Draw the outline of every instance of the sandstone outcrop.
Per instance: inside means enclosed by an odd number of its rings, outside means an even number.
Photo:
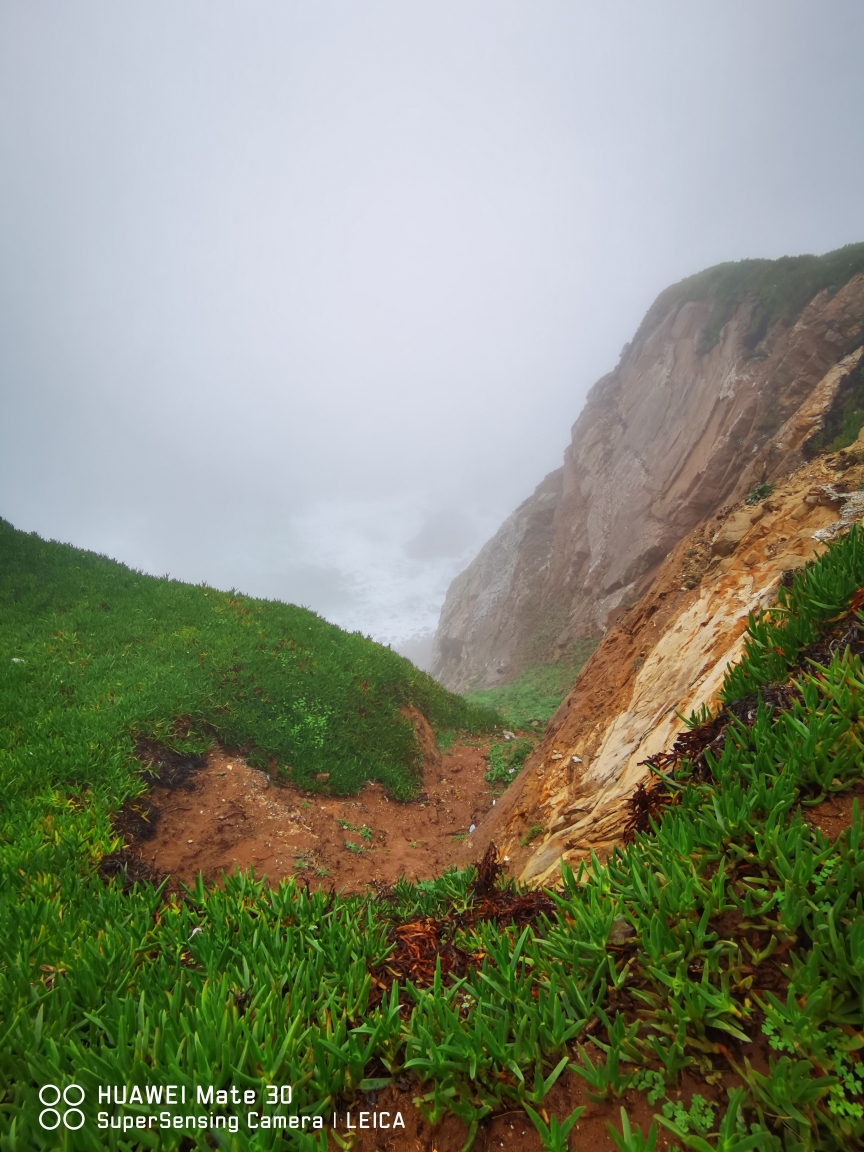
[[[706,350],[705,334],[719,304],[711,297],[655,305],[615,370],[595,384],[575,425],[563,462],[507,520],[448,591],[435,641],[431,672],[447,687],[458,691],[507,683],[533,662],[558,662],[575,640],[603,637],[627,608],[650,588],[665,559],[698,524],[741,500],[758,483],[779,478],[803,464],[802,447],[816,429],[843,381],[860,361],[864,336],[864,274],[857,274],[835,293],[823,289],[789,325],[777,318],[753,345],[754,321],[762,304],[752,293],[737,301],[715,344]],[[711,548],[716,559],[732,556],[752,531],[753,510],[745,507],[724,525]]]
[[[727,664],[740,656],[749,614],[772,605],[781,579],[827,547],[827,541],[864,515],[864,435],[847,452],[813,461],[788,474],[758,508],[741,503],[701,522],[661,563],[649,591],[610,628],[521,772],[462,848],[461,865],[479,859],[490,842],[495,842],[513,874],[533,885],[552,883],[559,875],[562,860],[574,866],[594,852],[603,860],[621,838],[628,813],[627,800],[650,773],[643,761],[671,747],[685,717],[707,705],[714,711]]]

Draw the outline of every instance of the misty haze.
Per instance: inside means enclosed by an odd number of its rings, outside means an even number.
[[[152,573],[307,605],[331,621],[398,647],[424,663],[448,584],[560,458],[589,386],[614,365],[651,301],[663,287],[717,261],[832,250],[863,235],[861,4],[775,1],[710,8],[681,3],[404,3],[63,5],[6,4],[0,14],[0,335],[2,515],[19,528],[98,551]]]
[[[0,6],[0,1149],[276,1152],[864,1152],[864,153],[863,0],[263,0],[7,1]]]

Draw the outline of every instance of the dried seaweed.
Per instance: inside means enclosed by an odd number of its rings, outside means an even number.
[[[472,885],[472,890],[475,895],[487,895],[494,892],[499,875],[502,870],[502,865],[498,863],[498,855],[496,845],[491,841],[481,861],[476,864],[477,875]]]
[[[655,769],[666,776],[673,776],[681,771],[685,764],[689,767],[688,778],[708,783],[712,778],[706,752],[717,758],[722,754],[729,725],[736,721],[748,729],[756,722],[760,703],[771,712],[789,710],[795,701],[801,699],[800,693],[793,683],[769,685],[720,709],[716,715],[704,723],[679,733],[670,751],[658,753],[639,763]],[[640,784],[630,801],[635,817],[645,809],[649,797],[655,806],[664,800],[668,804],[674,800],[674,790],[659,780],[649,789]]]
[[[657,824],[662,811],[671,804],[677,802],[677,795],[669,792],[659,780],[648,787],[642,782],[638,784],[633,794],[627,801],[630,810],[630,814],[625,824],[622,839],[626,844],[633,841],[637,832],[650,832],[652,818]],[[651,759],[656,761],[665,753]]]
[[[390,932],[389,941],[393,948],[385,963],[373,971],[374,988],[370,1004],[376,1003],[393,982],[410,980],[417,987],[432,986],[438,962],[442,978],[458,978],[466,974],[469,969],[480,965],[486,954],[481,951],[470,952],[455,943],[456,931],[472,929],[477,923],[493,921],[499,924],[513,924],[518,930],[542,916],[552,916],[556,906],[549,896],[538,890],[516,893],[499,889],[495,885],[501,870],[495,845],[491,843],[477,869],[477,876],[471,889],[478,898],[465,910],[449,914],[437,919],[430,917],[396,924]]]
[[[161,814],[160,809],[146,797],[128,799],[112,822],[112,834],[121,835],[130,842],[151,840],[155,835],[158,822]]]

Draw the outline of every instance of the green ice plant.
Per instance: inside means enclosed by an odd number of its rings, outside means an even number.
[[[632,1082],[634,1072],[623,1074],[619,1072],[620,1055],[618,1049],[610,1046],[607,1052],[605,1061],[599,1061],[594,1064],[584,1047],[580,1045],[579,1050],[580,1063],[570,1063],[568,1068],[586,1082],[588,1098],[597,1104],[609,1098],[610,1093],[619,1098]]]
[[[533,1103],[540,1104],[548,1093],[568,1063],[568,1057],[564,1055],[548,1076],[543,1076],[541,1059],[537,1058],[534,1079],[534,1087],[532,1091],[523,1090],[522,1098]]]
[[[641,1129],[637,1124],[635,1131],[631,1129],[629,1118],[623,1105],[620,1110],[622,1129],[620,1135],[612,1124],[607,1122],[606,1128],[620,1152],[655,1152],[657,1138],[657,1128],[655,1123],[652,1123],[647,1139],[643,1135]]]
[[[560,1123],[554,1115],[550,1118],[548,1125],[543,1119],[533,1108],[526,1104],[524,1108],[535,1127],[539,1135],[544,1152],[567,1152],[568,1146],[568,1136],[571,1130],[585,1110],[585,1106],[580,1106],[575,1109]]]
[[[795,1061],[784,1055],[776,1062],[769,1057],[769,1072],[767,1077],[753,1069],[745,1057],[746,1078],[757,1106],[803,1139],[812,1129],[813,1109],[837,1081],[836,1076],[813,1076],[813,1066],[806,1060]]]
[[[814,566],[797,571],[791,589],[779,587],[777,606],[749,619],[743,659],[727,672],[720,695],[724,703],[740,699],[761,686],[773,682],[782,682],[801,648],[813,643],[825,621],[842,614],[853,593],[861,586],[864,567],[864,533],[858,525],[854,525],[840,546],[830,549]]]
[[[402,880],[377,901],[307,890],[292,881],[270,890],[250,873],[228,875],[221,889],[198,882],[179,898],[154,885],[100,881],[94,870],[112,840],[110,816],[137,777],[123,733],[128,722],[168,740],[178,701],[190,717],[203,670],[216,734],[258,739],[260,749],[294,753],[270,739],[298,718],[273,695],[286,676],[309,716],[331,707],[326,740],[344,738],[333,686],[343,676],[344,702],[357,732],[387,679],[344,660],[317,680],[314,661],[328,662],[332,635],[322,623],[242,598],[141,578],[106,567],[93,611],[76,599],[71,614],[62,600],[104,563],[84,558],[77,586],[61,564],[56,616],[46,636],[33,596],[55,596],[51,578],[7,577],[9,549],[0,552],[0,621],[17,664],[0,652],[0,771],[5,805],[0,843],[0,932],[7,960],[0,970],[0,1151],[40,1146],[31,1119],[35,1084],[79,1075],[86,1088],[160,1074],[179,1084],[294,1085],[296,1105],[305,1115],[328,1114],[406,1070],[421,1079],[418,1100],[431,1123],[449,1112],[463,1118],[471,1141],[489,1111],[525,1104],[536,1111],[584,1029],[606,1026],[571,1066],[596,1097],[618,1096],[628,1084],[658,1100],[718,1027],[745,1042],[751,1011],[763,1010],[767,1037],[780,1058],[765,1077],[748,1066],[714,1132],[678,1110],[656,1119],[696,1152],[851,1147],[864,1140],[864,1095],[858,1059],[864,1027],[864,829],[858,807],[844,836],[831,842],[801,820],[797,806],[860,778],[864,678],[858,657],[838,654],[826,668],[797,669],[803,701],[782,714],[760,706],[752,726],[731,725],[723,749],[708,759],[713,780],[693,781],[686,764],[672,782],[679,799],[634,846],[563,872],[551,914],[526,928],[465,917],[476,906],[471,869],[415,884]],[[792,587],[784,613],[754,623],[741,681],[750,692],[766,669],[786,675],[801,649],[864,582],[864,550],[855,534],[832,549]],[[376,1003],[398,922],[439,918],[444,936],[476,960],[459,979],[437,973],[431,989],[394,980]],[[145,659],[133,638],[144,633],[147,660],[160,652],[159,621],[166,621],[163,656],[127,695],[122,665]],[[788,994],[759,993],[759,967],[770,958],[787,973]],[[292,640],[267,632],[276,618],[310,629]],[[211,736],[194,726],[174,746],[199,751]],[[616,1144],[642,1150],[652,1140],[627,1125]],[[297,1134],[302,1152],[319,1152],[321,1136]],[[638,1004],[637,1018],[613,1015],[610,1004]],[[355,755],[343,743],[326,766]],[[436,691],[418,681],[393,692]],[[87,706],[71,713],[67,702],[85,696]],[[135,621],[118,641],[124,612]],[[626,1060],[653,1066],[620,1070]],[[166,1152],[181,1141],[165,1133]],[[241,1133],[237,1152],[253,1148]]]

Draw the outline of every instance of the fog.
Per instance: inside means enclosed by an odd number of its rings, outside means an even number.
[[[664,286],[717,261],[828,250],[864,238],[863,6],[859,0],[730,0],[722,5],[614,0],[270,2],[35,3],[5,0],[0,17],[0,512],[17,527],[98,551],[150,572],[305,604],[336,623],[407,649],[434,628],[448,582],[560,458],[589,386],[615,363],[651,301]]]

